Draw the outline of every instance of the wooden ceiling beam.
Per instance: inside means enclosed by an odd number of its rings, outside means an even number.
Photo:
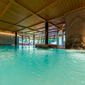
[[[49,22],[56,19],[63,18],[64,16],[65,15],[57,17],[56,17],[49,20]]]
[[[12,4],[13,3],[9,2],[8,3],[0,15],[1,18],[8,10]]]
[[[46,8],[58,1],[60,0],[57,0],[52,3],[48,5],[42,9],[37,12],[36,14],[40,13],[41,12]]]
[[[15,4],[19,5],[25,8],[26,9],[31,12],[31,13],[39,17],[40,18],[45,21],[45,19],[42,18],[42,17],[36,14],[21,4],[17,2],[15,0],[10,0],[10,2],[14,3]],[[60,18],[63,17],[65,15],[76,11],[82,9],[82,8],[85,8],[85,6],[79,8],[64,14],[63,16],[57,17],[57,18]],[[44,10],[46,7],[40,10],[41,11]],[[6,6],[6,8],[10,8],[8,7],[10,5]],[[4,10],[2,14],[4,14],[5,12]],[[47,6],[47,7],[51,5],[51,4]],[[54,20],[54,19],[51,19],[51,20]],[[15,25],[14,23],[13,25]],[[57,1],[57,0],[56,0]],[[53,2],[54,3],[54,2]],[[4,9],[5,10],[5,9]],[[56,18],[55,19],[56,19]],[[50,20],[49,20],[50,21]],[[53,24],[53,23],[52,23]],[[19,25],[18,26],[19,26]]]
[[[36,13],[35,13],[29,9],[18,2],[14,0],[9,0],[16,5],[18,5],[22,7],[23,7],[29,11],[33,14],[35,15],[44,21],[48,21],[42,17]],[[53,23],[50,24],[54,25],[56,27]],[[24,30],[22,29],[18,31]],[[50,3],[49,7],[51,5]],[[58,27],[57,28],[60,30]],[[57,1],[59,0],[55,0]],[[53,3],[55,3],[54,1]],[[44,9],[45,9],[45,8],[44,7]],[[42,10],[43,10],[43,9],[42,8]],[[41,11],[41,10],[40,9],[40,11]]]
[[[64,16],[71,13],[82,9],[85,8],[85,6],[81,7],[77,9],[71,11],[64,14]]]
[[[16,25],[23,21],[32,16],[32,15],[29,16],[23,19],[17,23],[15,25]],[[7,30],[12,28],[13,26],[14,28],[14,25],[10,27],[5,30]],[[19,24],[19,26],[20,26],[20,25]]]
[[[32,29],[34,31],[36,29],[29,28],[35,26],[44,22],[39,22],[41,23],[34,24],[27,27],[25,28]],[[25,29],[22,29],[18,31],[24,30]]]
[[[56,28],[55,28],[51,29],[50,29],[47,31],[56,30]]]
[[[9,1],[16,5],[20,6],[24,8],[30,12],[38,17],[44,21],[46,20],[40,17],[40,16],[36,14],[32,11],[18,2],[14,0],[11,0]]]
[[[35,30],[35,31],[39,32],[37,31],[41,32],[38,30],[46,28],[44,27],[40,28],[39,28]],[[53,25],[48,26],[51,27]]]
[[[49,32],[47,33],[58,32],[56,31],[51,31],[53,32]]]
[[[65,24],[65,22],[63,22],[55,24],[56,25]]]
[[[26,27],[19,25],[14,24],[6,21],[0,20],[2,22],[13,25],[20,27],[22,27],[26,28]]]
[[[57,29],[61,30],[60,27],[57,26],[51,22],[48,22],[51,24],[57,28]]]
[[[32,32],[30,31],[26,31],[28,32],[24,32],[24,33]],[[23,32],[19,32],[19,33],[23,33]]]
[[[54,29],[50,29],[47,31],[55,30],[58,28],[52,28]],[[44,32],[46,30],[42,31],[36,31],[39,32]]]
[[[19,3],[14,0],[8,0],[11,2],[16,5],[20,6],[24,8],[30,12],[35,15],[41,19],[43,20],[41,21],[48,21],[46,20],[42,17],[39,15],[35,13],[26,7]],[[19,29],[18,33],[20,31]],[[22,28],[21,30],[23,30]]]

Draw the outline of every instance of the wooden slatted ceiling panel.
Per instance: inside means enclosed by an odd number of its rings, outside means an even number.
[[[24,32],[31,31],[31,30],[27,28],[25,29],[18,32]]]
[[[23,21],[18,24],[21,25],[22,25],[27,27],[41,22],[44,21],[35,15],[32,16]]]
[[[58,24],[60,25],[55,25],[61,28],[63,27],[63,24]]]
[[[39,31],[45,31],[45,28],[41,29],[37,30]]]
[[[68,8],[70,9],[66,11],[67,12],[69,12],[69,10],[71,11],[79,8],[85,6],[85,0],[65,0],[65,3],[63,4],[65,7],[65,9]]]
[[[44,28],[45,30],[45,22],[31,27],[30,28],[34,29],[38,29],[36,30]],[[48,25],[49,26],[51,26],[50,22]]]
[[[55,32],[49,32],[49,36],[53,35],[57,35],[57,33]]]
[[[6,6],[9,2],[9,0],[0,0],[0,14],[1,14]]]
[[[56,31],[58,30],[56,29],[52,30],[49,30],[49,32]]]
[[[57,17],[58,17],[64,14],[65,12],[61,6],[60,4],[60,0],[56,2],[45,9],[39,13],[37,14],[39,15],[45,19],[45,20],[49,20],[54,18]]]
[[[49,21],[56,25],[57,24],[64,22],[65,22],[65,17],[61,17],[61,18],[51,20]]]
[[[10,31],[17,31],[21,29],[22,29],[22,27],[14,26],[10,29],[7,30]]]
[[[30,36],[34,34],[32,33],[27,33],[23,32],[18,34],[23,35],[27,35],[25,36],[29,35],[30,35]]]
[[[35,33],[38,31],[33,31]]]
[[[34,29],[38,29],[44,27],[45,27],[45,23],[41,23],[41,24],[36,25],[30,28]]]
[[[76,9],[77,9],[85,5],[85,0],[60,0],[56,2],[48,7],[44,9],[39,13],[37,14],[40,16],[47,20],[48,20],[52,19],[56,17],[63,16],[64,14]]]
[[[29,9],[35,13],[42,9],[48,5],[54,2],[55,1],[57,0],[16,0],[16,1]]]
[[[31,13],[21,7],[15,6],[17,5],[12,4],[11,6],[5,14],[6,15],[3,15],[0,19],[1,20],[2,20],[16,24],[17,23],[28,16],[32,15],[31,14]],[[22,10],[24,10],[23,12],[22,14]]]
[[[31,15],[31,12],[30,12],[24,8],[20,6],[16,5],[13,4],[10,8],[10,11],[11,9],[14,13],[15,12],[21,16],[23,16],[25,18]]]
[[[48,28],[50,29],[49,30],[54,28],[58,29],[56,28],[58,27],[52,26]]]
[[[9,24],[8,24],[0,21],[0,31],[1,29],[4,30],[10,27],[11,26],[13,25]]]

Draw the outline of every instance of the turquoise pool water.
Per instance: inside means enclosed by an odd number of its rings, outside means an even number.
[[[73,51],[74,50],[57,49],[42,49],[34,48],[31,46],[20,46],[15,48],[14,46],[0,46],[0,85],[85,85],[85,53],[83,51],[79,52]]]

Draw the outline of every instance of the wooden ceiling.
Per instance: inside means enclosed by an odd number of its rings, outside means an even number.
[[[62,28],[63,24],[65,24],[65,18],[64,16],[69,13],[79,10],[83,8],[85,8],[85,0],[0,0],[0,30],[5,31],[18,32],[20,35],[31,36],[34,34],[37,36],[44,36],[45,30],[45,21],[48,21],[49,23],[49,36],[51,36],[52,34],[52,36],[57,34],[56,32]]]

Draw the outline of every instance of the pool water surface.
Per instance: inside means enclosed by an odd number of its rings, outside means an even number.
[[[32,46],[21,46],[17,47],[13,46],[0,46],[0,85],[85,85],[85,53],[81,51],[82,52],[78,52],[74,50],[73,51],[64,49],[45,49],[35,48]]]

